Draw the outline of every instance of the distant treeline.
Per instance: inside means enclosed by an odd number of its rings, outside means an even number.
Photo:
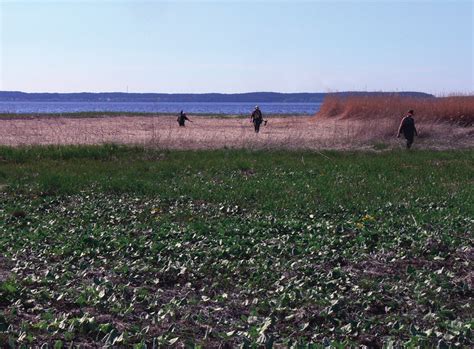
[[[194,94],[177,94],[155,93],[121,93],[117,92],[97,93],[29,93],[13,91],[0,91],[0,101],[72,102],[209,102],[237,102],[280,103],[321,103],[325,96],[330,95],[351,96],[358,95],[364,96],[371,95],[393,95],[426,98],[435,96],[420,92],[347,92],[325,93],[290,93],[260,92],[229,94],[214,93]]]

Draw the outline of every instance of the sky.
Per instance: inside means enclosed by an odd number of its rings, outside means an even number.
[[[354,90],[367,91],[420,91],[439,94],[474,92],[474,25],[474,0],[368,1],[152,1],[94,0],[44,1],[0,0],[0,90],[34,92],[127,92],[200,93],[212,92],[231,93],[262,91],[291,92],[328,92]]]

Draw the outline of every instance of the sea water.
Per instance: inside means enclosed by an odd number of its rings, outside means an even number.
[[[187,113],[244,115],[249,114],[253,111],[254,107],[258,104],[264,114],[290,114],[313,115],[319,110],[321,103],[258,103],[239,102],[231,103],[215,102],[211,103],[205,102],[188,102],[184,103],[174,102],[22,102],[0,101],[0,113],[30,114],[41,113],[57,113],[57,114],[77,112],[109,112],[168,113],[175,114],[183,110]]]

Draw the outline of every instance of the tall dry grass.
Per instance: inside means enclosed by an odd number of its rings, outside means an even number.
[[[470,126],[474,125],[474,95],[441,97],[436,98],[432,97],[421,98],[417,97],[408,97],[395,94],[391,95],[366,95],[368,96],[355,95],[351,96],[327,95],[316,117],[339,117],[343,119],[371,119],[375,120],[388,119],[393,119],[398,121],[412,108],[415,112],[415,117],[417,121],[436,123],[443,122],[465,126]]]
[[[99,118],[53,118],[7,119],[0,120],[0,145],[17,146],[40,145],[95,144],[112,143],[168,149],[184,149],[188,150],[201,149],[235,148],[256,149],[306,149],[310,150],[333,149],[372,149],[375,145],[381,149],[401,146],[404,140],[395,138],[399,123],[399,118],[342,119],[338,118],[322,118],[316,123],[311,117],[269,118],[269,124],[263,127],[258,135],[254,133],[252,122],[247,119],[236,118],[190,117],[194,122],[183,128],[178,127],[175,116],[143,117],[115,117]],[[474,129],[470,127],[461,127],[444,123],[416,122],[420,137],[415,140],[415,147],[434,149],[445,149],[474,147]]]

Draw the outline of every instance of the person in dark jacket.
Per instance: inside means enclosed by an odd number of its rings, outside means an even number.
[[[257,105],[251,115],[251,121],[252,121],[254,125],[255,133],[259,133],[260,126],[263,122],[263,115],[258,105]]]
[[[414,112],[413,110],[409,110],[407,116],[405,116],[402,120],[398,130],[397,138],[399,138],[402,132],[407,141],[406,146],[409,149],[413,143],[415,134],[418,137],[418,133],[415,126],[415,122],[413,116],[414,116]]]
[[[187,116],[184,112],[185,111],[181,110],[180,114],[177,119],[178,123],[180,127],[184,127],[185,125],[185,121],[189,121],[192,122]]]

